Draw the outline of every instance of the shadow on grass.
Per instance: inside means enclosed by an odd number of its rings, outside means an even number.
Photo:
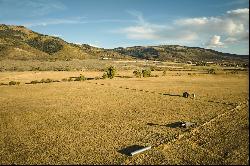
[[[157,124],[151,123],[147,123],[147,125],[152,126],[162,126],[172,128],[178,128],[182,127],[183,122],[177,121],[179,122],[175,122],[164,125]]]
[[[172,96],[184,97],[181,95],[177,95],[173,94],[163,93],[163,95]]]
[[[123,78],[132,78],[134,77],[128,76],[116,76],[114,77]]]
[[[127,147],[117,151],[122,154],[124,154],[130,156],[132,156],[131,153],[137,150],[144,148],[144,146],[137,145],[134,145]]]

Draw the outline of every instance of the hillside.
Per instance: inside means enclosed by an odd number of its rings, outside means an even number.
[[[190,47],[175,45],[162,45],[158,46],[149,46],[145,47],[141,46],[137,46],[124,48],[121,47],[113,49],[119,53],[135,57],[144,59],[148,59],[166,61],[174,61],[185,62],[189,61],[196,62],[206,62],[210,61],[217,62],[221,62],[225,61],[232,62],[246,62],[248,63],[249,56],[247,55],[238,55],[219,52],[214,50],[201,48],[197,47]]]
[[[147,47],[141,46],[137,46],[124,48],[120,47],[112,49],[97,48],[86,44],[79,45],[67,42],[58,37],[56,37],[40,34],[28,29],[23,26],[17,26],[0,24],[0,60],[5,59],[9,59],[28,60],[32,59],[45,60],[60,60],[83,59],[99,58],[104,57],[109,57],[115,59],[132,58],[147,59],[151,60],[172,61],[184,62],[191,61],[197,63],[209,62],[211,61],[219,63],[235,63],[248,64],[249,55],[241,55],[229,54],[216,51],[210,49],[206,49],[197,47],[190,47],[175,45],[170,45],[148,46]]]
[[[79,59],[83,59],[96,58],[104,56],[107,57],[120,58],[124,57],[118,53],[99,48],[92,47],[86,44],[80,45],[69,43],[65,41],[60,38],[41,34],[35,32],[28,29],[23,26],[16,26],[0,24],[0,59],[10,59],[27,60],[31,59],[48,60],[54,60],[58,59],[60,60]]]

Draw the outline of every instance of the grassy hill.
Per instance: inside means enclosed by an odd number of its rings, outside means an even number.
[[[46,60],[57,59],[61,60],[78,59],[83,59],[96,58],[104,56],[106,57],[121,58],[125,58],[120,53],[114,52],[110,50],[110,51],[100,48],[93,47],[86,44],[80,45],[69,43],[65,41],[60,38],[41,34],[35,32],[28,29],[23,26],[16,26],[0,24],[0,59],[11,59],[26,60],[33,59]]]
[[[23,26],[17,26],[0,24],[0,59],[9,59],[28,60],[32,59],[41,60],[60,60],[83,59],[87,59],[105,57],[109,57],[114,59],[119,58],[134,58],[154,60],[169,61],[173,61],[184,62],[191,61],[196,63],[200,63],[207,62],[211,61],[219,63],[225,62],[232,63],[239,63],[243,64],[248,65],[249,55],[239,55],[224,53],[216,51],[210,49],[206,49],[197,47],[190,47],[175,45],[171,45],[149,46],[146,47],[142,46],[137,46],[124,48],[120,47],[113,49],[96,48],[86,44],[79,45],[67,42],[58,37],[56,37],[40,34],[28,29]]]

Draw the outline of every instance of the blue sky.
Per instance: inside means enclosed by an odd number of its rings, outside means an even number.
[[[104,48],[126,47],[130,46],[141,45],[145,46],[149,45],[172,44],[209,48],[223,52],[242,54],[249,54],[249,0],[0,0],[0,23],[15,25],[23,25],[37,32],[50,35],[58,36],[69,42],[76,43],[84,43]]]

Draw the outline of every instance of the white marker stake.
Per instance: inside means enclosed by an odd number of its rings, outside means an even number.
[[[136,154],[140,153],[147,150],[151,149],[151,146],[149,146],[135,151],[133,152],[131,152],[131,154],[132,156]]]

